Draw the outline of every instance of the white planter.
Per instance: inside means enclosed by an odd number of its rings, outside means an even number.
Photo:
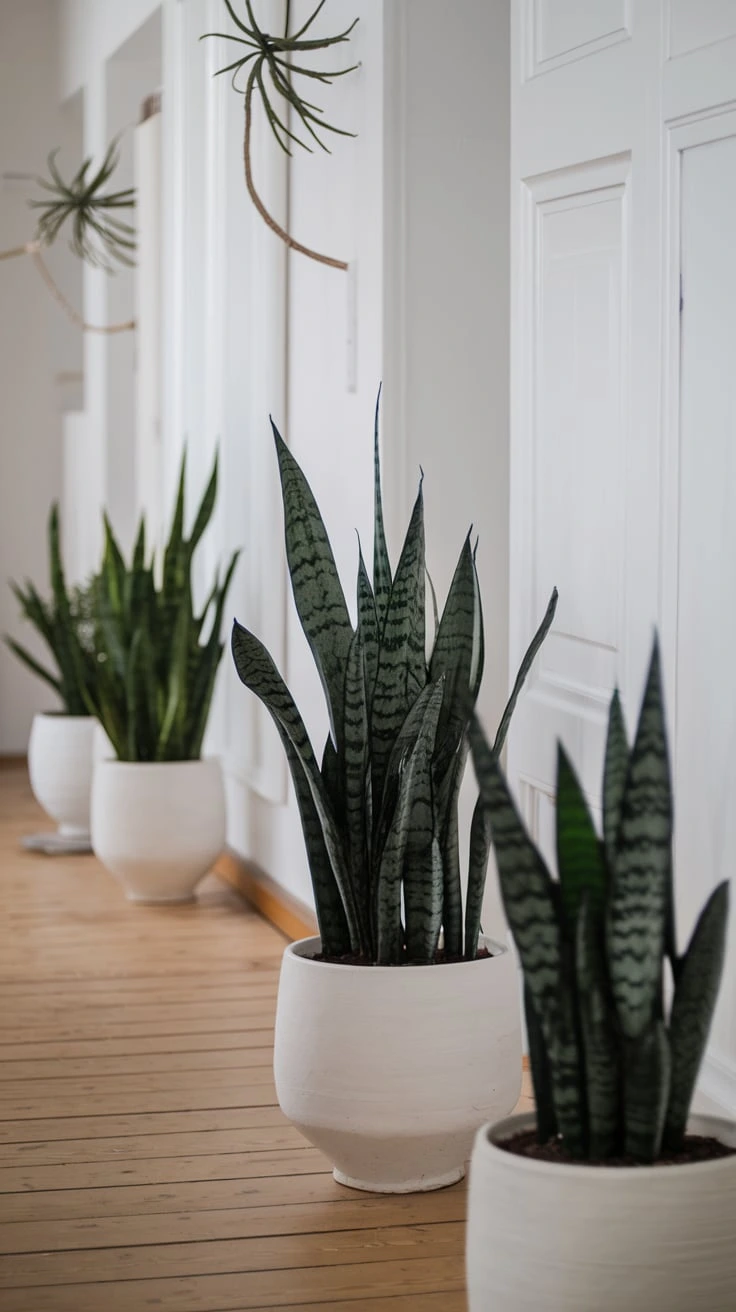
[[[39,712],[34,718],[28,748],[28,763],[31,786],[36,799],[49,816],[57,823],[60,832],[64,837],[84,839],[89,837],[90,823],[90,802],[93,762],[93,746],[97,724],[96,718]]]
[[[475,1133],[491,1107],[500,1116],[514,1108],[521,1086],[521,1055],[517,973],[509,950],[483,939],[493,956],[470,963],[412,967],[368,967],[317,962],[311,958],[320,949],[319,939],[307,939],[287,947],[282,963],[276,1016],[274,1070],[278,1098],[285,1115],[333,1162],[335,1178],[341,1183],[375,1192],[397,1193],[436,1189],[461,1179]]]
[[[199,880],[206,874],[224,846],[226,824],[224,791],[220,763],[214,760],[185,761],[166,763],[131,763],[101,758],[95,765],[92,793],[92,845],[97,858],[123,882],[128,900],[145,903],[167,903],[189,901]]]
[[[733,1312],[736,1307],[736,1157],[689,1165],[630,1168],[592,1167],[542,1162],[510,1154],[496,1146],[498,1142],[534,1125],[534,1115],[513,1117],[478,1133],[471,1163],[468,1206],[467,1263],[470,1312],[646,1312]],[[709,1117],[693,1117],[689,1129],[736,1147],[736,1124]]]

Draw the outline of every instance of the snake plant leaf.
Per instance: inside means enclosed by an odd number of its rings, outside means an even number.
[[[508,732],[515,707],[534,660],[553,622],[558,602],[558,591],[554,588],[544,616],[525,654],[518,671],[511,695],[504,710],[497,732],[493,748],[497,755],[501,754]]]
[[[10,586],[21,608],[23,614],[37,629],[47,645],[53,649],[54,633],[54,628],[49,611],[32,583],[27,581],[24,589],[11,582]]]
[[[47,683],[58,695],[62,697],[62,686],[61,681],[35,659],[23,646],[9,636],[5,636],[4,640],[9,649],[21,660],[32,673]]]
[[[532,1001],[543,1025],[547,1010],[555,1007],[562,978],[562,945],[560,924],[551,877],[539,852],[527,834],[500,767],[496,752],[488,743],[475,715],[469,725],[470,744],[483,807],[487,809],[498,869],[501,892],[507,918],[517,946]]]
[[[353,632],[343,591],[325,527],[311,489],[299,466],[272,421],[272,426],[279,464],[284,508],[286,549],[296,609],[315,660],[325,694],[333,737],[337,750],[341,753],[344,718],[344,671]]]
[[[377,888],[377,960],[380,965],[399,964],[404,947],[401,920],[401,899],[405,862],[409,851],[422,850],[423,844],[431,843],[431,826],[428,840],[426,799],[429,798],[429,812],[431,816],[431,758],[443,696],[443,684],[441,680],[426,688],[421,699],[422,715],[417,736],[401,771],[397,801],[381,856]],[[407,933],[410,913],[413,919],[412,938],[426,932],[426,924],[431,918],[431,896],[425,910],[423,889],[420,904],[419,890],[413,885],[409,894],[412,901],[411,914],[407,906]],[[417,815],[415,804],[421,797],[423,802]]]
[[[365,905],[368,886],[368,869],[367,865],[368,839],[366,824],[365,783],[368,772],[369,756],[369,730],[364,672],[364,657],[360,629],[353,637],[348,655],[345,676],[344,707],[344,776],[342,790],[344,798],[349,866],[353,883],[358,892],[358,903]]]
[[[374,550],[373,583],[376,611],[380,636],[385,621],[392,585],[392,575],[385,534],[382,499],[379,436],[379,420],[381,391],[380,386],[375,408],[374,435]]]
[[[560,743],[558,748],[556,826],[557,851],[562,905],[567,926],[573,934],[583,898],[587,899],[593,919],[600,917],[604,911],[608,887],[608,874],[602,849],[579,780],[566,752]]]
[[[187,545],[187,550],[190,558],[198,545],[212,518],[217,498],[218,482],[219,453],[215,453],[212,471],[201,500]]]
[[[434,694],[434,685],[427,684],[409,710],[394,742],[387,766],[384,786],[376,812],[376,824],[374,834],[374,845],[376,852],[380,855],[396,806],[402,777],[411,754],[415,747],[423,724],[428,702]]]
[[[368,715],[370,720],[378,663],[378,620],[375,599],[361,550],[359,554],[359,561],[357,591],[357,605],[358,625],[364,660],[364,674]]]
[[[540,1143],[546,1143],[557,1136],[558,1128],[551,1083],[551,1074],[544,1035],[531,998],[528,987],[525,982],[524,989],[524,1006],[530,1067],[532,1079],[537,1125],[537,1136]]]
[[[156,760],[161,761],[172,759],[169,744],[175,738],[178,721],[180,726],[187,713],[187,701],[189,662],[188,638],[190,614],[187,597],[180,604],[174,629],[173,644],[170,657],[166,706],[156,749]],[[178,751],[173,754],[178,757]]]
[[[191,701],[194,712],[194,720],[191,730],[192,749],[196,756],[200,755],[224,645],[221,639],[224,606],[240,555],[239,549],[233,553],[222,582],[216,581],[211,603],[214,607],[211,631],[203,653],[198,647],[196,654],[198,659],[192,682],[192,694]],[[208,600],[206,611],[211,607]]]
[[[603,790],[603,829],[606,857],[610,870],[615,870],[623,800],[629,763],[629,749],[625,723],[619,693],[616,688],[610,706],[605,755]]]
[[[364,946],[361,940],[361,928],[355,901],[355,893],[351,882],[340,835],[330,808],[329,801],[303,721],[284,682],[264,646],[256,637],[235,621],[232,636],[232,650],[237,672],[242,682],[259,697],[270,713],[284,742],[288,741],[303,772],[320,823],[324,845],[328,855],[333,878],[345,911],[349,932],[351,951],[360,952]],[[325,878],[322,866],[311,870],[317,903],[326,896],[334,905],[334,898],[321,882]]]
[[[429,846],[406,857],[404,875],[404,900],[406,923],[405,937],[407,957],[417,964],[431,964],[436,958],[443,917],[443,890],[444,880],[443,863],[439,840],[433,835]]]
[[[618,1147],[620,1101],[621,1095],[618,1076],[619,1058],[612,1011],[608,1002],[603,937],[600,905],[595,901],[599,891],[594,888],[585,890],[577,902],[576,975],[580,1014],[589,1134],[588,1152],[592,1159],[601,1159],[613,1155]]]
[[[661,964],[670,897],[669,887],[673,815],[658,644],[655,640],[635,741],[631,752],[621,812],[620,832],[609,906],[607,946],[612,991],[621,1028],[627,1038],[634,1039],[647,1031],[661,1004]]]
[[[670,1045],[664,1023],[658,1018],[636,1037],[625,1040],[623,1101],[624,1107],[624,1152],[643,1164],[651,1164],[660,1156],[670,1089],[671,1067]]]
[[[374,795],[380,796],[383,790],[386,768],[396,737],[410,708],[427,682],[425,647],[425,585],[423,499],[421,484],[392,586],[381,634],[371,722],[372,764]]]
[[[76,689],[84,687],[86,676],[75,623],[73,617],[64,572],[61,549],[58,505],[54,503],[49,518],[49,547],[50,575],[54,608],[56,619],[55,651],[60,670],[62,683],[65,688]],[[69,708],[84,713],[79,705]]]
[[[573,990],[570,982],[562,975],[558,995],[553,1004],[547,1003],[540,1011],[540,1021],[546,1040],[549,1065],[551,1089],[558,1128],[568,1155],[579,1160],[587,1154],[584,1091]]]
[[[323,752],[320,771],[333,812],[338,822],[342,822],[344,818],[344,800],[340,761],[330,733],[328,732]]]
[[[441,674],[445,674],[445,696],[438,729],[438,751],[435,766],[436,777],[441,777],[450,760],[454,757],[467,725],[467,720],[472,709],[471,698],[471,683],[474,652],[477,648],[476,629],[477,618],[475,573],[469,533],[459,557],[442,614],[429,666],[429,679],[435,681]]]
[[[473,562],[474,584],[476,619],[474,627],[474,635],[475,639],[471,669],[471,702],[474,707],[478,697],[484,671],[485,657],[485,647],[483,613],[481,594],[476,562],[477,544],[473,552]]]
[[[185,568],[184,522],[187,456],[185,447],[182,456],[174,512],[169,537],[164,551],[163,570],[163,594],[169,597],[174,589],[181,586]]]
[[[433,644],[436,639],[439,628],[440,618],[436,590],[432,578],[428,569],[426,569],[426,580],[429,587],[430,595],[432,606],[432,611],[434,630],[434,635]]]
[[[672,1060],[671,1086],[666,1120],[665,1137],[668,1146],[676,1148],[681,1144],[700,1067],[705,1051],[718,993],[724,963],[728,923],[729,887],[725,881],[713,891],[700,916],[684,958],[675,990],[670,1019],[669,1032]]]
[[[470,835],[468,877],[465,911],[465,936],[464,953],[466,960],[475,960],[478,950],[483,899],[492,838],[492,829],[489,809],[481,793],[476,801],[472,817]]]
[[[436,800],[436,812],[440,825],[440,844],[444,885],[442,917],[445,953],[448,958],[461,958],[463,951],[463,922],[462,889],[460,866],[458,801],[468,753],[467,737],[463,737],[456,751],[454,760],[438,786],[435,780]]]

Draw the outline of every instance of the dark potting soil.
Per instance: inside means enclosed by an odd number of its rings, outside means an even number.
[[[333,964],[368,967],[375,967],[378,963],[357,954],[332,955],[320,953],[314,955],[312,960]],[[434,961],[424,963],[406,960],[400,961],[397,965],[408,968],[420,965],[460,964],[465,962],[465,958],[457,956],[447,956],[443,950],[439,950]],[[487,948],[480,948],[474,960],[486,959],[492,955]]]
[[[615,1158],[584,1160],[569,1157],[560,1140],[552,1140],[543,1144],[539,1143],[534,1130],[521,1132],[495,1145],[508,1153],[543,1161],[566,1165],[604,1167],[641,1167],[643,1163],[625,1154]],[[667,1166],[682,1165],[711,1161],[736,1155],[736,1149],[728,1147],[712,1137],[690,1135],[685,1138],[682,1149],[677,1152],[666,1152],[655,1162],[653,1166]]]

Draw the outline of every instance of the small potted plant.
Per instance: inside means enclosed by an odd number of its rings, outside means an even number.
[[[51,687],[61,703],[61,710],[40,712],[34,717],[28,748],[29,777],[36,800],[57,824],[59,846],[79,849],[89,847],[90,807],[94,736],[97,722],[94,717],[95,654],[92,638],[91,601],[94,584],[69,589],[66,582],[61,550],[58,506],[54,504],[49,514],[48,531],[51,596],[45,601],[31,582],[11,585],[24,617],[34,626],[49,650],[55,669],[50,669],[17,641],[6,635],[6,644],[31,672]]]
[[[217,460],[188,537],[184,533],[185,458],[182,463],[173,521],[160,572],[146,558],[145,524],[142,519],[129,568],[125,563],[109,523],[105,522],[105,550],[96,601],[96,682],[94,694],[100,719],[116,756],[96,763],[92,791],[92,844],[97,857],[122,880],[130,901],[149,903],[188,901],[226,841],[224,791],[219,760],[201,758],[202,745],[223,646],[220,637],[223,608],[238,555],[233,556],[221,582],[218,575],[200,612],[194,610],[191,577],[192,557],[213,513],[217,488]]]
[[[261,698],[276,723],[291,768],[312,878],[320,935],[287,947],[280,979],[275,1036],[275,1081],[283,1112],[331,1159],[339,1182],[380,1193],[439,1188],[462,1177],[474,1134],[490,1107],[499,1115],[514,1107],[521,1081],[521,1054],[515,965],[506,947],[481,936],[480,917],[490,838],[483,810],[473,820],[464,915],[458,835],[458,797],[467,755],[466,725],[480,687],[483,665],[483,631],[479,587],[470,535],[463,546],[441,618],[435,613],[435,636],[428,658],[426,648],[424,527],[421,485],[395,574],[391,568],[384,535],[377,434],[375,438],[374,562],[372,584],[360,553],[357,582],[357,625],[351,621],[323,520],[302,471],[274,427],[284,506],[287,557],[296,607],[323,684],[330,727],[319,764],[296,705],[263,644],[236,621],[232,641],[236,668],[243,683]],[[556,594],[529,650],[498,731],[499,751],[527,671],[552,620]]]
[[[715,1005],[725,952],[729,885],[719,884],[709,898],[683,955],[676,947],[672,878],[673,815],[659,656],[656,640],[635,738],[629,749],[618,693],[611,702],[603,784],[603,838],[599,839],[575,772],[561,747],[559,753],[556,809],[559,880],[553,879],[520,819],[495,754],[476,722],[470,729],[474,761],[494,845],[505,908],[521,960],[536,1114],[513,1117],[479,1131],[471,1164],[467,1253],[470,1311],[623,1312],[646,1307],[647,1312],[728,1312],[736,1306],[736,1125],[714,1117],[689,1114]]]

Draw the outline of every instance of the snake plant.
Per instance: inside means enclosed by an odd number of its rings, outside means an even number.
[[[458,797],[467,757],[467,724],[480,687],[484,656],[480,592],[470,535],[465,539],[428,659],[426,652],[425,549],[421,483],[395,574],[391,568],[385,539],[376,421],[375,450],[373,580],[359,552],[355,628],[352,624],[324,522],[305,476],[276,429],[274,435],[282,488],[287,556],[296,609],[316,663],[326,699],[330,728],[319,763],[294,700],[261,641],[236,621],[231,641],[240,680],[261,699],[273,718],[286,752],[298,803],[311,874],[323,952],[328,956],[388,966],[476,958],[490,838],[483,810],[477,811],[472,827],[464,924],[458,834]],[[556,593],[524,660],[496,738],[500,751],[523,681],[554,616]]]
[[[90,699],[95,677],[95,660],[92,639],[91,609],[94,581],[83,587],[69,588],[66,582],[61,550],[58,504],[53,504],[48,521],[48,535],[51,593],[49,600],[44,600],[30,581],[22,585],[10,583],[25,618],[33,624],[51,653],[56,671],[39,662],[26,648],[9,636],[4,637],[6,644],[28,669],[48,684],[59,696],[65,713],[76,716],[90,715]]]
[[[147,560],[145,521],[141,519],[130,566],[126,564],[109,522],[105,518],[105,546],[95,605],[97,661],[94,700],[96,711],[119,760],[145,762],[190,760],[199,757],[224,644],[220,640],[223,608],[238,556],[235,552],[221,580],[218,575],[200,613],[195,612],[192,595],[191,570],[193,555],[211,519],[217,494],[217,458],[188,539],[184,532],[186,455],[182,462],[172,526],[163,556],[160,583],[154,560]]]
[[[672,875],[673,812],[659,652],[656,638],[636,733],[629,747],[618,691],[610,704],[602,797],[602,839],[597,834],[579,780],[562,746],[558,756],[556,810],[559,881],[554,879],[522,823],[495,753],[475,719],[469,728],[475,768],[493,838],[505,910],[520,956],[524,977],[526,1018],[540,1142],[558,1137],[569,1157],[598,1160],[624,1156],[646,1164],[683,1145],[689,1110],[712,1019],[724,960],[729,886],[723,882],[710,894],[684,954],[678,956],[675,933]],[[673,1001],[666,1007],[665,962],[669,962]]]

